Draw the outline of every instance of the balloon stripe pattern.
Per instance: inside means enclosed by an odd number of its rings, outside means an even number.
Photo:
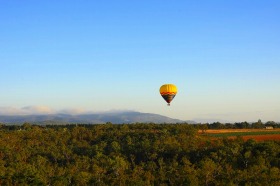
[[[168,95],[162,95],[162,96],[167,103],[170,103],[173,99],[175,96],[175,94],[172,94]]]
[[[173,100],[177,93],[177,87],[175,85],[171,84],[165,84],[161,86],[160,89],[160,93],[163,98],[168,104],[169,106],[172,100]]]

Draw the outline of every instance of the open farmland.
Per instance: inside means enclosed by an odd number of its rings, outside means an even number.
[[[274,129],[270,130],[266,129],[217,129],[215,130],[208,130],[204,131],[200,130],[199,133],[204,136],[212,138],[228,138],[233,139],[239,136],[240,138],[241,136],[244,140],[253,139],[257,141],[272,140],[280,140],[280,129]]]

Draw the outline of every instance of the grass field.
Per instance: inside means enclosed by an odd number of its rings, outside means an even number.
[[[280,129],[266,130],[268,129],[218,129],[214,130],[207,130],[203,132],[204,131],[199,131],[200,134],[206,137],[217,138],[228,138],[233,139],[237,137],[238,136],[242,137],[245,140],[251,139],[255,139],[256,141],[273,140],[280,140]]]

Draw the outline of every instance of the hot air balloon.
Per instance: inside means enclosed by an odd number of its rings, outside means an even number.
[[[176,95],[177,93],[177,87],[175,85],[171,84],[165,84],[161,86],[160,89],[160,93],[163,98],[168,104],[169,107],[170,105],[170,103]]]

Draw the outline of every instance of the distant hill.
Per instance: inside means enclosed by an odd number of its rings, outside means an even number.
[[[79,123],[96,124],[100,124],[110,122],[114,124],[131,123],[151,123],[149,122],[156,123],[183,123],[181,122],[196,123],[192,121],[184,121],[177,119],[175,119],[160,115],[156,114],[136,112],[132,111],[126,111],[124,112],[109,112],[90,114],[82,114],[78,115],[62,114],[38,115],[12,115],[14,116],[6,115],[0,115],[0,123],[11,124],[21,124],[25,122],[40,124],[60,124]]]

